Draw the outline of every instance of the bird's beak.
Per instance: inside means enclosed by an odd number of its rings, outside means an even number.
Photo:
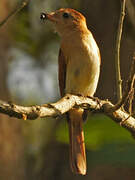
[[[52,22],[57,22],[57,20],[55,16],[55,13],[53,12],[48,14],[46,13],[41,13],[40,18],[42,20],[48,20]]]

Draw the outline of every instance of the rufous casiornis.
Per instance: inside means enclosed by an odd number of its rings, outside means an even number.
[[[59,80],[59,85],[61,97],[65,95],[64,94],[68,93],[86,96],[93,96],[96,90],[98,82],[100,71],[100,54],[99,49],[93,37],[92,33],[88,30],[85,17],[79,12],[73,9],[67,8],[62,8],[54,12],[48,13],[41,13],[41,20],[49,20],[55,26],[55,30],[57,31],[61,38],[61,43],[59,53],[58,61],[59,73],[58,72]],[[86,158],[84,138],[83,128],[82,125],[85,118],[87,117],[87,113],[83,109],[79,108],[72,108],[68,113],[67,118],[68,118],[70,146],[70,158],[72,171],[75,173],[85,175],[87,167],[86,166]]]

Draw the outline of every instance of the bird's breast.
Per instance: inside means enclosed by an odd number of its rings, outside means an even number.
[[[81,44],[81,43],[76,45],[76,47],[74,44],[72,45],[68,48],[67,59],[66,81],[66,93],[81,94],[85,96],[93,96],[94,92],[95,93],[99,77],[100,67],[100,62],[99,51],[95,41],[92,39],[94,41],[89,43],[89,40],[88,42],[86,41]]]

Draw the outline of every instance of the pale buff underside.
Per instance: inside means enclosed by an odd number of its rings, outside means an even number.
[[[63,45],[64,55],[69,55],[65,57],[66,59],[67,68],[66,73],[66,90],[65,88],[66,93],[80,94],[86,96],[93,96],[96,90],[98,82],[100,70],[100,55],[99,50],[95,41],[91,33],[82,38],[79,38],[72,36],[74,38],[70,41],[65,39],[64,41],[66,42],[64,46]]]

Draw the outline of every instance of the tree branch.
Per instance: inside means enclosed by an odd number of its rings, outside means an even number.
[[[120,124],[131,132],[135,132],[135,119],[125,112],[120,109],[119,109],[115,112],[111,110],[115,107],[114,106],[111,102],[102,100],[96,100],[95,98],[78,96],[76,95],[67,94],[61,99],[55,103],[48,104],[44,104],[40,106],[39,105],[24,107],[26,106],[20,106],[15,104],[3,102],[4,101],[0,101],[0,113],[6,114],[12,117],[15,117],[19,119],[30,120],[34,120],[38,118],[53,117],[57,117],[61,116],[72,108],[75,107],[80,107],[84,109],[86,109],[90,111],[94,111],[96,113],[103,113],[108,116],[116,122]],[[126,121],[123,120],[127,119],[126,120]]]
[[[115,57],[115,62],[116,76],[116,80],[117,94],[117,98],[119,101],[122,97],[122,82],[120,68],[120,47],[122,32],[123,27],[123,23],[125,15],[125,4],[126,0],[120,0],[121,2],[121,9],[119,22],[117,35],[116,42]]]
[[[20,4],[18,5],[17,6],[14,10],[10,12],[8,16],[3,20],[0,22],[0,27],[4,25],[9,19],[11,17],[16,14],[26,6],[30,0],[22,0]]]
[[[121,106],[125,104],[125,103],[129,97],[131,90],[133,93],[134,88],[133,87],[135,79],[135,53],[133,56],[131,67],[131,69],[128,77],[129,77],[126,83],[125,92],[124,90],[123,96],[113,108],[113,111],[115,111],[120,108],[121,108]],[[131,104],[130,105],[131,107]]]

